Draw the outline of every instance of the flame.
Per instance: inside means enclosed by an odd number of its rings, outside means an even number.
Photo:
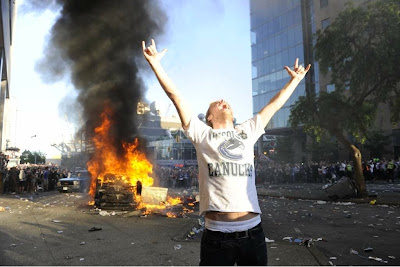
[[[177,215],[171,212],[167,212],[166,215],[167,217],[172,218],[177,218]]]
[[[181,204],[183,203],[181,198],[179,197],[173,198],[169,196],[167,198],[167,203],[170,205],[174,205]]]
[[[184,203],[180,197],[173,198],[168,196],[166,201],[156,205],[148,204],[143,202],[140,195],[136,195],[135,187],[137,186],[137,182],[140,181],[143,187],[149,187],[153,185],[153,180],[150,176],[153,172],[151,163],[146,158],[144,154],[137,150],[139,140],[135,139],[133,143],[123,143],[122,146],[125,154],[122,156],[117,153],[117,149],[113,145],[114,143],[109,131],[112,127],[112,122],[110,118],[112,111],[107,105],[101,115],[102,123],[95,130],[95,136],[93,142],[96,149],[94,154],[88,164],[88,170],[91,174],[92,178],[89,194],[95,196],[97,183],[104,184],[102,183],[114,182],[118,180],[123,182],[130,186],[133,193],[135,202],[138,204],[137,209],[143,209],[145,214],[149,214],[155,211],[163,210],[169,207]],[[175,218],[177,215],[171,212],[167,212],[166,216]],[[90,201],[88,205],[94,205],[94,201]]]
[[[139,204],[138,209],[145,209],[144,215],[145,214],[149,214],[152,212],[165,209],[168,207],[177,205],[182,203],[182,199],[178,197],[174,198],[168,196],[166,202],[158,205],[150,204],[143,203],[140,199],[140,196],[137,196],[136,199]],[[167,212],[167,216],[169,217],[168,214]]]
[[[101,115],[102,123],[99,127],[95,128],[95,137],[93,138],[93,142],[96,148],[95,153],[92,158],[88,163],[88,170],[92,176],[92,180],[89,193],[94,197],[96,190],[96,179],[99,179],[101,184],[107,181],[105,177],[108,174],[112,174],[132,186],[136,186],[138,180],[141,182],[143,186],[149,186],[153,185],[153,179],[148,175],[152,174],[152,164],[146,159],[145,155],[136,149],[138,146],[138,142],[137,138],[133,143],[123,143],[123,146],[125,153],[123,158],[117,154],[117,150],[113,145],[112,139],[109,134],[112,123],[109,117],[111,113],[111,109],[107,106]]]
[[[95,203],[95,201],[89,201],[88,204],[89,206],[93,206]]]

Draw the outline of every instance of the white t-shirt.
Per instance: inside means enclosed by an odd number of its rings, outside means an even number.
[[[254,157],[254,144],[264,132],[260,115],[256,116],[237,126],[233,129],[214,129],[202,122],[196,117],[192,117],[189,127],[184,133],[192,142],[196,149],[199,171],[200,207],[200,214],[203,215],[207,211],[236,212],[248,212],[261,213],[258,200],[255,184]]]

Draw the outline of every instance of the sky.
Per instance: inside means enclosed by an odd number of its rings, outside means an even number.
[[[149,36],[147,43],[154,37],[159,51],[166,47],[168,50],[162,61],[165,70],[191,106],[194,114],[205,113],[210,102],[220,99],[228,101],[231,105],[238,123],[252,117],[251,72],[250,13],[248,0],[213,0],[192,1],[186,0],[170,0],[160,2],[168,18],[163,36]],[[58,14],[49,10],[39,13],[31,13],[21,14],[19,8],[14,28],[10,97],[18,103],[16,146],[23,150],[40,151],[46,153],[48,157],[54,157],[60,152],[50,145],[69,140],[79,125],[75,125],[65,115],[65,109],[61,108],[66,98],[72,98],[76,96],[75,88],[67,79],[53,84],[46,84],[41,81],[39,73],[35,72],[35,64],[42,56],[49,32]],[[157,100],[164,108],[164,115],[172,115],[177,113],[149,67],[141,70],[140,74],[146,86],[145,96],[149,103]],[[23,1],[19,0],[16,5],[20,6]],[[141,49],[140,43],[137,49]]]

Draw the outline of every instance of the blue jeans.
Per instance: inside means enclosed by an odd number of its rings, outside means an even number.
[[[239,266],[240,265],[254,266],[267,265],[267,250],[264,233],[260,222],[260,224],[244,232],[228,233],[224,233],[205,229],[201,241],[200,262],[200,266],[234,265],[235,263]]]

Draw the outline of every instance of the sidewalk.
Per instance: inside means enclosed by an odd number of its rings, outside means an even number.
[[[315,200],[332,201],[327,195],[325,191],[322,188],[325,183],[297,183],[291,184],[266,184],[257,186],[257,191],[259,196],[265,196],[281,198],[282,197],[290,199],[302,199]],[[373,183],[367,183],[367,191],[370,197],[362,198],[356,198],[338,199],[337,201],[343,202],[366,203],[370,203],[370,201],[376,200],[375,205],[400,205],[400,184],[397,180],[395,183],[388,183],[381,181]]]

